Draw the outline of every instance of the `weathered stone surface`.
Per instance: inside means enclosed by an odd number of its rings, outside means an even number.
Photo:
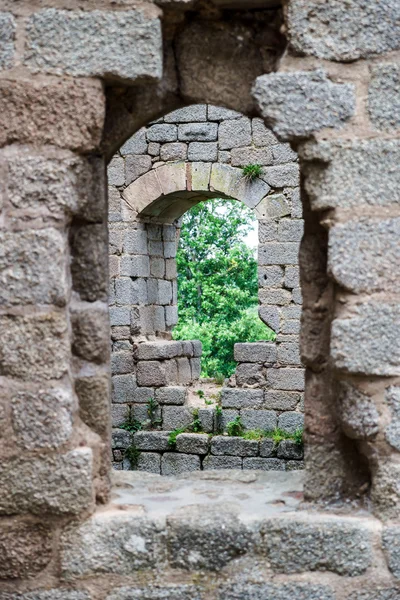
[[[280,287],[283,282],[284,272],[281,266],[274,265],[276,266],[264,267],[258,267],[258,279],[260,287]]]
[[[221,393],[221,404],[223,408],[241,408],[262,406],[263,402],[263,390],[257,389],[222,388]]]
[[[368,108],[371,120],[376,129],[387,130],[396,129],[400,127],[400,102],[397,91],[400,85],[400,70],[399,65],[392,63],[387,64],[383,63],[372,67],[372,76],[368,91]]]
[[[137,368],[137,381],[140,386],[151,386],[158,387],[168,385],[167,375],[166,371],[165,362],[151,361],[139,361]]]
[[[186,472],[196,471],[200,471],[200,458],[198,455],[188,454],[180,454],[171,452],[167,452],[163,454],[161,461],[161,475],[175,475]]]
[[[384,528],[382,535],[382,541],[384,550],[386,555],[386,559],[390,570],[396,579],[400,579],[400,562],[399,558],[400,548],[400,527],[397,525],[392,525]]]
[[[234,456],[218,456],[208,455],[203,462],[203,470],[220,470],[229,469],[242,469],[242,458]]]
[[[207,408],[203,408],[205,409],[199,409],[198,416],[199,419],[201,423],[202,429],[205,433],[212,433],[214,430],[214,411]]]
[[[157,543],[157,529],[155,524],[150,521],[139,511],[130,512],[110,511],[96,514],[80,525],[71,525],[64,531],[61,541],[61,565],[63,580],[71,580],[91,576],[101,573],[112,573],[122,575],[127,575],[134,571],[153,567],[155,563],[155,555]]]
[[[278,232],[278,239],[280,242],[293,241],[301,241],[304,231],[304,224],[303,220],[296,220],[284,219],[279,223]]]
[[[263,367],[264,366],[257,363],[240,363],[237,367],[235,375],[236,379],[236,384],[239,386],[258,386],[265,384],[265,375]]]
[[[252,458],[243,458],[243,469],[250,470],[280,471],[285,471],[285,465],[284,461],[276,458],[265,458],[256,457]]]
[[[247,440],[240,437],[216,436],[211,439],[211,452],[213,455],[226,456],[257,456],[258,452],[258,442],[254,440]]]
[[[151,15],[142,11],[67,11],[50,8],[37,12],[29,18],[27,25],[27,38],[24,62],[33,72],[42,72],[60,75],[65,74],[76,76],[97,76],[107,79],[127,80],[129,83],[160,79],[162,74],[161,26],[156,14]]]
[[[294,412],[285,412],[280,415],[278,419],[278,428],[283,430],[285,432],[291,434],[295,433],[296,430],[304,428],[304,416],[302,413]]]
[[[341,409],[341,419],[343,430],[347,436],[353,439],[367,439],[372,437],[378,433],[379,427],[379,414],[371,397],[363,393],[350,383],[344,382],[340,382],[339,391],[339,398]]]
[[[262,172],[261,179],[273,188],[292,187],[299,185],[299,166],[296,164],[285,164],[278,166],[264,167]]]
[[[129,154],[125,159],[125,172],[124,183],[128,185],[139,177],[144,174],[150,170],[152,166],[151,157],[147,155],[137,155]]]
[[[276,456],[277,449],[277,445],[276,444],[272,438],[262,438],[264,439],[260,440],[259,447],[260,456],[265,458],[269,458],[275,456]]]
[[[175,600],[201,600],[200,593],[196,587],[192,585],[188,585],[184,584],[180,585],[169,584],[155,587],[148,585],[142,588],[137,588],[127,587],[116,589],[107,596],[107,600],[168,600],[168,598],[172,598]]]
[[[304,454],[302,445],[298,444],[292,440],[282,440],[279,444],[277,451],[277,457],[283,459],[298,460],[302,459]]]
[[[7,12],[0,12],[0,69],[8,69],[12,67],[14,62],[16,21],[12,14]]]
[[[165,143],[168,142],[176,142],[178,134],[177,126],[172,124],[156,124],[149,127],[146,134],[148,141],[153,142]]]
[[[249,430],[256,429],[271,431],[276,427],[277,421],[276,414],[274,411],[266,410],[257,410],[245,409],[241,411],[241,419],[244,427]]]
[[[287,21],[290,45],[295,52],[304,55],[311,55],[330,60],[343,61],[351,61],[387,52],[399,48],[399,6],[396,0],[390,0],[382,4],[373,0],[352,0],[347,11],[343,10],[343,3],[339,0],[334,0],[327,3],[322,3],[317,0],[296,0],[290,4]]]
[[[274,331],[279,333],[280,325],[280,316],[277,307],[269,306],[259,306],[259,315],[260,319]]]
[[[295,409],[297,405],[301,400],[301,394],[297,392],[292,392],[269,390],[265,390],[264,397],[264,403],[265,407],[270,409],[290,411]]]
[[[188,433],[183,433],[178,435],[176,441],[176,451],[189,454],[207,454],[208,450],[209,441],[208,436],[204,434]]]
[[[188,408],[181,406],[164,406],[162,411],[163,419],[163,430],[173,430],[177,428],[186,427],[191,424],[193,420],[193,416],[191,412]]]
[[[79,413],[82,420],[97,433],[102,436],[107,436],[110,426],[110,400],[109,379],[104,375],[95,376],[80,377],[75,380],[75,390],[79,400]]]
[[[169,433],[165,431],[139,431],[134,434],[134,444],[138,450],[153,451],[166,451],[171,449],[168,443],[168,437]]]
[[[186,387],[179,387],[170,386],[157,389],[155,393],[155,398],[157,402],[161,404],[182,405],[184,404],[187,392]]]
[[[120,149],[120,153],[124,156],[131,154],[137,155],[140,154],[144,154],[148,151],[149,147],[146,140],[146,128],[144,127],[139,130],[132,136],[122,145]]]
[[[173,142],[162,145],[160,152],[160,161],[175,161],[186,160],[187,156],[187,146],[185,143],[177,142]]]
[[[41,572],[47,565],[51,559],[52,551],[52,536],[50,528],[43,524],[38,523],[20,522],[9,523],[3,522],[0,526],[0,579],[23,579],[32,577]]]
[[[137,459],[137,463],[134,468],[139,471],[161,474],[161,454],[154,452],[141,452]]]
[[[289,365],[298,366],[301,362],[300,351],[298,343],[282,343],[278,345],[278,360],[280,364],[285,366]]]
[[[243,555],[252,547],[252,535],[245,525],[237,519],[236,514],[225,507],[223,512],[216,506],[208,506],[206,513],[202,505],[192,505],[176,512],[167,518],[168,538],[168,546],[170,550],[170,564],[176,568],[216,571],[227,565],[230,561]]]
[[[285,242],[279,243],[271,242],[259,246],[258,250],[259,262],[260,266],[267,265],[275,265],[298,264],[299,243],[295,242]]]
[[[107,362],[109,355],[109,320],[107,311],[98,309],[87,309],[80,311],[74,311],[71,317],[73,333],[72,349],[74,354],[85,360],[98,363]]]
[[[38,389],[34,391],[20,391],[13,396],[11,402],[13,427],[18,444],[27,450],[34,450],[40,448],[57,448],[70,439],[72,432],[72,414],[75,407],[75,402],[71,390],[60,388],[50,388],[48,389]]]
[[[0,83],[0,112],[2,116],[0,138],[0,146],[12,143],[45,145],[49,144],[82,152],[87,152],[99,147],[104,122],[105,106],[104,93],[100,83],[75,80],[61,80],[48,82],[28,80],[12,81],[3,79]]]
[[[294,583],[288,583],[278,584],[269,582],[267,583],[253,583],[233,584],[221,590],[218,600],[258,600],[261,598],[264,600],[285,600],[292,598],[298,600],[335,600],[335,594],[333,589],[327,586],[298,582]]]
[[[271,387],[279,390],[298,391],[304,391],[304,369],[286,368],[281,368],[279,369],[268,369],[267,374],[267,379]]]
[[[124,429],[112,428],[112,449],[125,449],[131,446],[132,442],[133,434],[130,432]]]
[[[318,143],[307,143],[298,150],[305,161],[318,161],[318,166],[315,162],[304,165],[305,179],[305,186],[313,207],[318,210],[339,207],[345,209],[363,205],[384,206],[399,202],[400,198],[400,175],[397,168],[400,158],[400,140],[385,140],[373,139],[359,141],[344,140],[330,141],[326,140]],[[347,190],[345,196],[341,193],[343,189]]]
[[[65,305],[67,294],[66,267],[66,241],[58,230],[49,228],[40,231],[32,230],[20,232],[8,232],[0,233],[0,276],[2,284],[0,291],[0,306],[8,306],[22,304],[54,304],[60,306]]]
[[[190,142],[188,150],[188,159],[191,161],[199,161],[212,162],[217,160],[218,156],[218,146],[216,142]]]
[[[227,150],[238,147],[249,146],[251,143],[251,121],[246,117],[242,117],[238,119],[225,121],[220,124],[218,132],[219,146],[221,150]]]
[[[123,158],[118,156],[114,156],[110,162],[107,170],[108,184],[115,186],[120,186],[124,185],[125,179],[125,162]]]
[[[121,374],[125,374],[132,373],[134,366],[133,357],[131,351],[114,351],[111,356],[111,371],[112,375]]]
[[[400,229],[400,218],[394,218],[381,220],[377,219],[362,218],[338,224],[331,228],[329,234],[329,244],[328,265],[330,272],[339,284],[354,293],[379,291],[394,292],[400,292],[400,247],[399,243]]]
[[[27,316],[0,316],[0,335],[2,342],[0,349],[0,374],[35,381],[43,379],[57,379],[63,376],[68,367],[69,347],[67,333],[67,323],[65,314],[52,312],[53,313],[43,313]]]
[[[64,515],[65,514],[78,514],[92,506],[92,452],[90,448],[82,447],[61,455],[42,458],[20,458],[12,459],[0,466],[0,483],[2,491],[0,502],[0,514],[18,514],[23,513]]]
[[[215,123],[188,123],[186,124],[182,124],[178,126],[178,139],[181,141],[190,142],[194,141],[198,142],[207,141],[216,141],[218,132],[218,125]]]
[[[277,135],[284,140],[288,140],[307,137],[312,133],[328,127],[340,127],[354,112],[355,104],[354,87],[349,84],[336,84],[331,81],[323,70],[289,73],[274,73],[262,76],[257,79],[253,90],[253,94],[260,108],[262,114]]]
[[[183,352],[182,343],[178,341],[171,341],[161,340],[163,341],[149,342],[144,342],[139,344],[136,351],[136,355],[139,360],[163,360],[181,356]]]
[[[334,320],[332,324],[331,355],[334,364],[338,369],[353,373],[360,373],[368,375],[382,375],[387,376],[400,374],[400,341],[397,333],[400,326],[400,311],[397,304],[368,302],[364,304],[355,306],[352,310],[352,315]]]
[[[108,282],[107,278],[108,268],[107,243],[107,228],[102,224],[79,226],[73,230],[71,238],[71,251],[72,255],[71,270],[73,286],[76,291],[80,294],[81,299],[91,302],[98,300],[107,300],[108,290]]]
[[[166,123],[184,123],[199,122],[203,122],[207,120],[207,104],[197,104],[178,109],[169,113],[163,118]]]
[[[234,346],[234,359],[239,362],[249,362],[272,363],[276,361],[276,345],[272,342],[255,342],[251,343],[236,343]]]
[[[262,527],[263,537],[262,548],[266,553],[274,571],[282,573],[299,573],[305,571],[328,571],[348,576],[355,576],[364,573],[371,563],[372,559],[372,535],[367,523],[354,521],[353,523],[338,519],[318,519],[314,516],[312,520],[291,519],[279,518],[267,520]]]
[[[391,519],[398,520],[400,513],[400,491],[399,487],[400,475],[400,465],[392,460],[388,461],[382,460],[374,470],[372,482],[371,497],[375,513],[380,519],[387,520]]]
[[[396,449],[396,450],[400,450],[400,387],[392,386],[386,391],[385,399],[391,410],[391,420],[390,424],[386,427],[385,432],[385,436],[390,445]]]
[[[274,161],[272,151],[270,148],[262,148],[245,147],[241,148],[233,148],[231,154],[231,162],[232,166],[237,167],[244,167],[249,164],[268,165],[272,165]]]

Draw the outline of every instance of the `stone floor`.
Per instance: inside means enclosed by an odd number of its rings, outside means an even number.
[[[113,472],[114,489],[111,504],[123,506],[142,506],[149,517],[166,516],[186,507],[194,505],[203,505],[205,509],[212,507],[229,507],[237,512],[241,519],[252,518],[256,515],[261,518],[288,511],[296,510],[303,498],[303,490],[304,471],[285,472],[273,471],[253,471],[229,470],[227,471],[204,471],[192,472],[170,477],[137,471]]]

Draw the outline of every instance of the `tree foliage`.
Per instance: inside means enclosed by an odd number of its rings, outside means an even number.
[[[179,321],[174,331],[174,339],[200,339],[203,344],[202,371],[203,376],[213,377],[219,373],[228,376],[234,372],[233,345],[238,342],[253,341],[273,339],[275,334],[260,321],[257,314],[258,295],[257,264],[252,250],[242,241],[252,227],[253,213],[237,201],[214,199],[199,204],[187,212],[183,218],[180,241],[177,255],[178,277],[178,299]]]

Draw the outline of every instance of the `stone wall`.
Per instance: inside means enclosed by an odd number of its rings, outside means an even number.
[[[215,197],[235,198],[253,209],[259,225],[259,317],[278,334],[276,345],[268,347],[266,360],[253,360],[258,346],[248,348],[247,353],[237,358],[240,366],[229,384],[271,390],[265,401],[253,405],[244,399],[240,404],[238,390],[235,408],[285,410],[286,406],[302,411],[301,393],[304,385],[299,349],[301,298],[298,268],[298,250],[303,231],[302,211],[299,196],[299,170],[297,157],[288,144],[282,144],[259,118],[250,119],[233,110],[202,104],[177,110],[141,129],[123,145],[108,166],[110,249],[110,315],[112,336],[113,426],[117,428],[131,418],[139,419],[145,410],[143,403],[159,395],[160,386],[189,385],[198,380],[200,369],[200,351],[185,358],[177,344],[158,344],[155,355],[147,341],[171,339],[171,332],[177,321],[177,279],[176,256],[181,215],[200,201]],[[249,164],[260,164],[262,175],[250,183],[243,178],[242,168]],[[265,429],[265,410],[254,414],[252,429]],[[177,412],[172,428],[186,426],[189,406],[179,419]],[[222,409],[232,408],[223,393]],[[170,408],[160,406],[160,421]],[[295,401],[289,397],[293,389],[298,391]],[[142,362],[146,352],[150,353],[147,362]],[[164,360],[170,355],[173,362]]]
[[[233,600],[257,597],[344,600],[394,599],[399,593],[399,446],[398,441],[400,354],[398,229],[399,181],[398,167],[400,118],[397,97],[399,65],[399,4],[395,0],[338,2],[288,0],[283,14],[275,9],[251,10],[240,0],[216,0],[208,4],[177,0],[128,4],[51,0],[39,3],[2,1],[0,19],[1,211],[0,390],[0,540],[0,595],[6,600],[98,600],[186,598]],[[197,103],[220,105],[265,119],[280,138],[299,150],[305,230],[300,250],[300,275],[303,293],[301,350],[306,369],[305,403],[307,468],[305,492],[309,510],[290,504],[294,488],[270,505],[272,512],[257,514],[247,508],[260,483],[256,473],[239,473],[234,481],[234,494],[245,497],[246,511],[238,512],[235,501],[215,505],[200,484],[194,484],[191,506],[177,507],[168,514],[146,510],[144,503],[110,503],[108,318],[105,159],[143,125],[182,106]],[[152,473],[150,485],[164,495],[174,489],[171,479],[164,484]],[[141,487],[132,473],[117,473],[131,486]],[[275,512],[282,502],[294,511]],[[220,490],[229,476],[217,476]],[[196,505],[200,497],[207,498],[206,507]]]

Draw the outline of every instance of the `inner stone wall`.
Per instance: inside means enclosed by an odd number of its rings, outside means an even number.
[[[301,298],[298,268],[298,250],[303,231],[302,211],[299,196],[299,170],[297,157],[288,144],[282,144],[259,118],[251,119],[231,110],[204,104],[176,110],[139,131],[123,145],[108,166],[110,249],[110,312],[112,347],[112,425],[117,428],[131,419],[147,421],[146,405],[151,397],[159,406],[158,428],[165,430],[188,426],[192,419],[193,407],[189,406],[186,387],[197,383],[200,373],[201,349],[194,341],[184,345],[167,343],[178,320],[176,255],[181,215],[200,201],[215,197],[233,198],[243,202],[253,210],[259,223],[259,314],[261,319],[277,333],[276,343],[239,345],[235,352],[238,367],[227,388],[221,391],[224,426],[239,414],[246,428],[262,430],[285,426],[285,417],[292,432],[294,423],[302,429],[304,375],[299,353]],[[133,439],[114,431],[116,468],[129,465],[122,457]],[[214,408],[204,404],[200,407],[203,432],[218,432]],[[243,178],[242,168],[250,163],[262,166],[262,175],[250,183]],[[167,401],[162,390],[173,385]],[[265,461],[265,469],[275,464]],[[157,444],[152,444],[150,450],[157,450]],[[233,396],[231,386],[237,388]]]

